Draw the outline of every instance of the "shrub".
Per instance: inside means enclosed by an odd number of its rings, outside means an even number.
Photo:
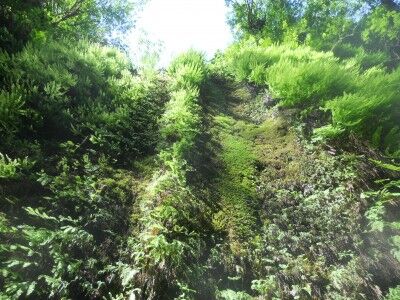
[[[0,298],[8,299],[29,298],[35,299],[52,298],[69,298],[78,299],[101,298],[106,292],[115,290],[126,277],[118,274],[119,253],[130,221],[129,214],[134,198],[134,179],[130,172],[116,169],[116,165],[131,165],[132,159],[153,151],[157,142],[159,131],[158,122],[167,93],[164,82],[157,77],[148,78],[133,75],[132,68],[125,55],[114,49],[82,41],[74,43],[49,39],[45,45],[40,41],[28,43],[20,52],[10,55],[0,54],[0,68],[2,75],[0,86],[0,124],[1,152],[9,154],[12,159],[0,153],[0,193],[3,200],[0,206]]]
[[[200,85],[204,79],[205,74],[204,71],[206,70],[199,65],[191,63],[181,65],[174,70],[176,70],[173,74],[174,78],[173,79],[173,88],[178,88],[180,87],[185,88],[196,87]]]
[[[199,96],[199,91],[195,88],[188,88],[186,89],[182,89],[172,92],[171,99],[167,105],[166,110],[161,120],[161,132],[166,141],[179,141],[184,139],[193,142],[193,138],[199,131],[200,120],[199,113],[199,108],[196,102]]]
[[[338,127],[333,126],[331,124],[324,126],[313,130],[313,140],[314,142],[319,141],[323,141],[335,138],[339,136],[344,132],[344,129],[337,126]]]
[[[176,75],[179,71],[178,72],[178,68],[182,68],[184,66],[189,65],[198,67],[200,70],[205,71],[206,67],[204,56],[203,54],[195,50],[191,49],[180,55],[175,58],[170,64],[168,68],[168,72],[172,75]]]
[[[396,286],[398,287],[392,288],[389,289],[389,293],[386,295],[384,299],[387,300],[395,300],[400,298],[400,286]]]
[[[272,96],[278,99],[281,106],[302,108],[308,117],[316,114],[311,114],[322,105],[332,113],[332,123],[315,131],[314,141],[330,139],[346,133],[354,132],[363,138],[372,141],[373,145],[385,151],[389,155],[396,157],[400,155],[400,129],[397,121],[400,117],[398,96],[399,68],[391,72],[387,72],[385,68],[389,59],[385,52],[376,51],[372,52],[346,44],[341,45],[335,49],[335,54],[345,60],[340,61],[330,52],[315,51],[308,47],[301,47],[293,48],[289,45],[269,46],[260,45],[250,40],[245,40],[231,46],[225,53],[225,58],[228,63],[227,69],[238,80],[244,80],[269,87]]]
[[[225,58],[228,63],[228,68],[230,72],[234,75],[237,80],[241,81],[246,80],[250,80],[260,84],[264,83],[263,79],[259,78],[260,82],[257,79],[252,73],[254,69],[264,70],[278,60],[280,56],[279,49],[273,48],[266,48],[258,47],[254,44],[250,42],[244,42],[241,44],[235,44],[228,49],[225,54]]]
[[[12,159],[6,155],[0,153],[0,179],[14,179],[20,177],[21,173],[22,170],[31,168],[33,164],[33,162],[29,161],[27,157],[23,159]]]
[[[8,132],[17,130],[20,126],[21,122],[21,117],[26,115],[26,111],[24,107],[25,102],[23,96],[20,89],[18,89],[18,86],[14,85],[11,92],[3,91],[5,90],[0,90],[0,130]]]

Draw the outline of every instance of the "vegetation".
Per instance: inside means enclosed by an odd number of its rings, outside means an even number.
[[[203,269],[197,265],[205,248],[203,239],[206,235],[205,230],[202,226],[206,221],[207,216],[206,207],[196,198],[188,181],[188,177],[193,167],[190,161],[190,156],[194,153],[196,142],[200,133],[201,125],[201,115],[199,103],[199,89],[207,75],[204,60],[201,54],[193,51],[189,52],[178,57],[172,62],[169,72],[171,78],[170,93],[170,99],[160,120],[160,142],[162,149],[158,155],[159,169],[156,169],[146,189],[146,193],[141,201],[137,227],[134,231],[129,242],[129,255],[133,260],[130,264],[131,272],[136,275],[136,280],[129,283],[131,289],[129,293],[135,293],[139,285],[143,288],[139,291],[144,298],[155,298],[165,293],[184,298],[193,294],[197,279],[202,277]]]
[[[396,152],[399,146],[398,123],[398,75],[399,69],[389,71],[376,65],[364,71],[359,63],[352,58],[345,61],[340,61],[330,52],[317,52],[307,47],[299,46],[295,48],[286,45],[265,47],[262,45],[258,46],[252,41],[246,41],[234,46],[226,52],[226,59],[229,63],[227,71],[239,80],[247,80],[261,86],[267,86],[275,99],[279,99],[279,106],[301,108],[304,112],[317,111],[321,107],[322,111],[331,111],[331,118],[320,116],[319,122],[325,122],[331,129],[328,134],[331,139],[340,134],[353,132],[369,140],[377,147],[394,157],[398,157]],[[316,129],[316,134],[324,135],[328,130]]]
[[[239,0],[225,1],[231,10],[228,21],[236,35],[236,42],[209,61],[194,49],[175,57],[166,71],[134,66],[124,53],[124,41],[120,38],[134,23],[134,14],[140,7],[141,1],[39,1],[2,1],[0,8],[0,299],[379,299],[398,299],[400,292],[400,225],[399,221],[400,171],[400,68],[399,61],[400,3],[396,1],[299,1]]]

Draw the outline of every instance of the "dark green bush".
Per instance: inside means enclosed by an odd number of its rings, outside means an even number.
[[[70,157],[77,145],[70,143],[65,145],[68,150],[57,165],[55,174],[41,173],[38,180],[46,191],[46,195],[36,199],[35,207],[24,206],[16,220],[3,219],[4,226],[0,233],[2,240],[0,249],[1,265],[1,279],[4,285],[0,296],[14,298],[25,297],[46,298],[51,297],[60,298],[64,297],[85,299],[95,297],[105,290],[112,290],[119,282],[106,280],[114,275],[108,268],[114,263],[118,249],[122,242],[121,236],[128,230],[129,211],[134,198],[130,184],[131,178],[128,172],[111,169],[104,157],[95,162],[87,155],[77,158]]]
[[[29,43],[22,51],[11,56],[2,52],[0,56],[0,68],[2,72],[0,88],[0,196],[2,200],[0,206],[0,299],[31,299],[57,298],[92,299],[120,289],[121,281],[118,271],[119,252],[130,223],[129,213],[135,199],[132,173],[115,168],[130,165],[135,158],[153,152],[159,137],[159,119],[167,93],[163,81],[156,77],[134,76],[126,56],[114,49],[83,41],[71,44],[67,41],[48,40],[46,44],[38,41]]]

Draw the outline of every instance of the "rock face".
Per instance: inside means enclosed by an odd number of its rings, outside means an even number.
[[[270,94],[268,93],[266,93],[263,99],[263,103],[266,108],[269,108],[276,105],[278,101],[277,100],[277,99],[272,98]]]

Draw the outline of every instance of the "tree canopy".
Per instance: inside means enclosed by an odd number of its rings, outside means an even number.
[[[398,63],[399,40],[398,35],[399,29],[398,14],[400,6],[399,1],[364,1],[360,0],[342,1],[333,1],[315,0],[301,1],[281,0],[277,1],[261,0],[235,1],[227,1],[231,9],[229,20],[233,30],[237,31],[239,35],[254,35],[260,38],[268,38],[272,43],[291,42],[309,45],[321,50],[336,50],[340,52],[340,48],[349,45],[361,47],[367,51],[382,51],[390,56],[394,65]]]
[[[85,38],[91,41],[104,43],[109,42],[118,43],[113,37],[118,33],[125,32],[134,25],[133,13],[139,9],[143,2],[135,0],[128,1],[118,0],[42,0],[24,1],[4,0],[0,5],[1,26],[0,41],[0,46],[11,51],[18,49],[30,39],[42,39],[48,36],[55,38],[65,38],[78,39]]]

